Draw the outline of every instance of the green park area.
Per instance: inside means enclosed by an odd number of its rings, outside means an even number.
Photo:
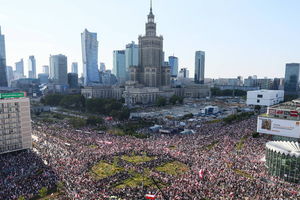
[[[156,157],[152,157],[145,155],[135,155],[127,156],[129,155],[125,155],[121,157],[123,158],[122,159],[128,162],[136,164],[148,162],[156,159]]]
[[[103,179],[114,175],[124,170],[123,168],[118,166],[118,165],[114,163],[114,164],[107,163],[102,161],[100,161],[100,162],[93,166],[91,170],[91,173],[93,177],[97,180]]]

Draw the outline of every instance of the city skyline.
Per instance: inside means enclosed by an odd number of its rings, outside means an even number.
[[[179,58],[179,68],[188,67],[190,74],[194,74],[194,55],[195,51],[201,50],[206,52],[206,77],[210,78],[227,77],[235,77],[239,75],[246,77],[255,74],[259,77],[284,77],[285,63],[300,62],[300,55],[296,49],[300,43],[297,39],[300,29],[297,25],[299,2],[291,0],[288,4],[278,0],[272,1],[268,0],[263,2],[255,1],[241,2],[236,0],[211,2],[205,1],[192,1],[188,3],[168,1],[153,1],[153,8],[158,24],[158,35],[162,34],[164,38],[165,59],[172,54]],[[25,75],[28,70],[26,60],[30,55],[34,55],[37,62],[37,74],[42,72],[41,66],[49,64],[48,60],[50,54],[62,54],[67,55],[69,62],[79,62],[79,73],[82,74],[82,67],[80,35],[83,29],[87,28],[98,34],[99,48],[99,61],[106,63],[107,68],[111,70],[113,61],[112,54],[113,50],[124,49],[126,45],[132,41],[137,42],[137,35],[143,33],[146,20],[145,14],[149,8],[149,0],[139,1],[123,2],[119,0],[111,2],[89,0],[88,2],[70,1],[62,2],[61,8],[57,8],[57,15],[52,16],[50,10],[58,1],[45,2],[41,3],[35,0],[29,0],[29,2],[18,2],[19,7],[15,6],[16,1],[3,0],[3,9],[0,14],[0,23],[2,31],[6,38],[6,46],[7,66],[12,66],[22,58],[25,59]],[[30,6],[34,3],[35,15],[23,15],[21,14],[34,12]],[[77,14],[67,19],[61,16],[77,13]],[[116,12],[109,12],[113,8]],[[95,12],[100,8],[101,12]],[[68,29],[64,28],[68,23]]]

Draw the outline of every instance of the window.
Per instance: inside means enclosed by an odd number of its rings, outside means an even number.
[[[257,95],[257,98],[263,98],[263,95]]]
[[[257,103],[260,103],[260,100],[257,100]]]

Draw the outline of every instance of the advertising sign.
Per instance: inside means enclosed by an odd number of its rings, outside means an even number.
[[[0,93],[0,99],[13,98],[18,98],[25,97],[25,93]]]
[[[258,117],[257,130],[257,132],[267,134],[296,138],[300,138],[300,121],[288,120],[272,118],[262,117]]]

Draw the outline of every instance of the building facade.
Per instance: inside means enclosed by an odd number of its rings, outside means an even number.
[[[189,70],[187,68],[183,68],[179,71],[178,78],[189,78]]]
[[[71,72],[77,74],[78,74],[78,63],[77,62],[73,62],[71,65]]]
[[[67,67],[67,57],[64,55],[60,54],[58,55],[51,55],[50,58],[50,78],[54,84],[61,85],[66,85],[68,84]]]
[[[31,126],[30,107],[29,99],[25,97],[19,98],[6,98],[0,97],[0,122],[1,120],[0,127],[0,154],[7,153],[20,150],[32,148],[31,130]],[[0,94],[1,96],[4,94]]]
[[[122,98],[122,95],[125,89],[118,86],[88,86],[86,87],[81,89],[81,93],[84,97],[88,99],[95,98],[105,98],[116,99],[118,100]]]
[[[204,77],[205,69],[205,52],[203,51],[196,51],[195,56],[195,74],[194,79],[195,83],[200,84],[204,84],[204,80],[205,76]]]
[[[132,41],[132,43],[126,45],[125,55],[125,59],[126,71],[128,78],[127,76],[127,80],[129,80],[129,67],[134,66],[138,66],[139,62],[138,58],[139,56],[139,48],[137,44],[136,45],[134,41]]]
[[[7,87],[8,85],[7,79],[6,66],[6,59],[5,42],[5,37],[6,36],[2,35],[1,30],[1,26],[0,29],[0,87]]]
[[[113,52],[113,73],[117,78],[119,82],[120,83],[124,83],[126,81],[127,77],[126,62],[125,55],[125,51],[123,50],[117,50]]]
[[[105,72],[106,71],[106,67],[105,63],[102,63],[101,61],[100,66],[100,72]]]
[[[299,86],[300,70],[300,64],[298,63],[288,63],[290,64],[286,64],[285,75],[285,79],[284,90],[286,94],[297,94],[299,90]]]
[[[11,87],[11,83],[14,79],[14,77],[13,68],[11,66],[7,66],[7,71],[6,69],[7,75],[8,88],[9,87]]]
[[[246,104],[249,105],[254,105],[267,106],[271,106],[280,103],[284,101],[284,91],[282,90],[257,90],[255,91],[248,91],[247,94],[247,99]]]
[[[168,65],[170,66],[171,70],[171,76],[173,77],[177,77],[178,75],[178,58],[174,56],[169,56],[169,60]]]
[[[68,82],[69,88],[78,88],[78,74],[76,73],[68,73]]]
[[[83,68],[84,85],[91,85],[98,84],[100,80],[99,81],[98,62],[98,46],[99,44],[97,38],[97,33],[95,33],[89,32],[86,28],[85,30],[81,35],[82,52]]]
[[[138,67],[132,66],[130,68],[130,80],[138,82],[146,87],[159,87],[166,86],[170,85],[170,68],[162,66],[164,61],[163,44],[163,36],[156,36],[156,24],[154,20],[155,17],[152,11],[152,6],[150,12],[148,16],[148,21],[146,24],[146,36],[139,36],[139,57],[138,61],[139,63]]]
[[[47,65],[43,65],[42,67],[42,71],[44,74],[48,74],[49,76],[50,71],[49,70],[49,66]]]

